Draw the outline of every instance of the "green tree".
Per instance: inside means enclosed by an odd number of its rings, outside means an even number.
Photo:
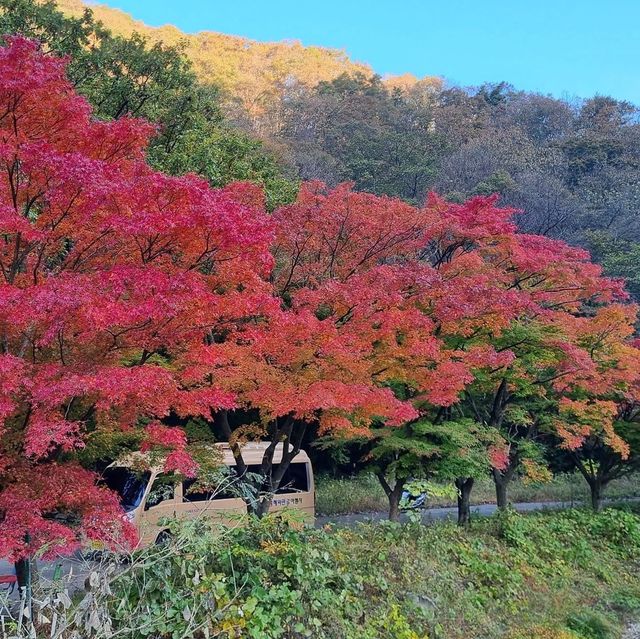
[[[399,518],[401,497],[409,481],[424,480],[442,483],[455,481],[459,492],[459,524],[467,524],[470,518],[469,495],[474,479],[486,475],[490,468],[488,453],[489,446],[499,439],[498,432],[470,419],[462,418],[430,421],[423,418],[400,429],[381,429],[377,431],[370,451],[371,465],[389,501],[389,519],[395,521]],[[462,487],[457,480],[462,476],[469,482]],[[429,490],[427,483],[424,489]]]
[[[207,122],[205,118],[201,118],[199,122],[181,135],[169,149],[163,145],[155,145],[150,152],[150,162],[164,171],[174,175],[193,172],[206,177],[213,186],[223,186],[235,180],[251,181],[260,184],[265,190],[267,209],[272,210],[282,204],[288,203],[294,200],[298,189],[298,181],[286,176],[282,168],[261,141],[257,140],[240,130],[225,124]]]
[[[625,279],[627,289],[636,300],[640,299],[640,270],[638,266],[640,262],[640,242],[613,237],[610,231],[591,231],[587,236],[594,259],[598,260],[602,264],[609,275],[616,277],[621,277]]]
[[[333,81],[320,83],[315,89],[305,91],[290,101],[284,115],[284,124],[280,136],[289,147],[293,159],[303,179],[320,179],[328,182],[353,181],[357,189],[398,197],[413,203],[421,203],[434,182],[437,161],[443,142],[441,137],[433,132],[433,114],[428,100],[412,101],[408,95],[398,89],[390,91],[379,78],[361,75],[349,76],[344,74]]]

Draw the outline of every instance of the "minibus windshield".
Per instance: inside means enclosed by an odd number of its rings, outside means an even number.
[[[139,473],[125,467],[109,467],[104,472],[102,478],[102,483],[112,490],[118,493],[122,507],[126,512],[130,512],[139,506],[150,478],[150,472]]]

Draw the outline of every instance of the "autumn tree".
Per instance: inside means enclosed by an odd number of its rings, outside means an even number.
[[[600,509],[604,491],[612,480],[636,471],[639,466],[640,429],[638,423],[638,393],[640,381],[640,356],[636,341],[630,341],[633,335],[636,318],[636,307],[617,305],[600,309],[591,317],[582,319],[576,327],[575,341],[588,352],[590,367],[585,366],[578,379],[560,389],[562,394],[554,423],[554,431],[561,440],[561,447],[568,450],[575,465],[589,486],[592,506],[596,512]]]
[[[435,334],[456,362],[467,365],[467,378],[447,404],[442,402],[433,419],[439,421],[466,417],[502,434],[502,444],[491,446],[490,454],[499,507],[506,507],[508,484],[516,472],[524,470],[535,479],[546,475],[537,436],[542,429],[551,429],[551,416],[563,393],[578,386],[592,367],[588,365],[589,351],[576,337],[576,329],[590,306],[615,309],[614,302],[626,298],[620,283],[603,277],[600,267],[591,263],[588,254],[556,240],[519,233],[513,221],[514,210],[496,208],[496,197],[478,197],[458,205],[432,196],[422,212],[424,246],[419,255],[422,271],[432,273],[427,286],[413,287],[422,313],[429,316],[436,328]],[[457,483],[463,488],[467,485],[462,476]],[[614,342],[622,347],[622,336]]]
[[[336,328],[342,340],[356,347],[361,354],[360,370],[370,382],[393,391],[397,397],[410,404],[425,428],[426,421],[434,420],[432,435],[446,422],[446,409],[457,403],[465,386],[473,380],[474,370],[508,361],[509,354],[498,354],[491,346],[471,344],[460,350],[453,336],[473,331],[473,324],[503,324],[519,308],[507,294],[503,302],[494,297],[482,281],[468,282],[445,276],[424,257],[433,248],[436,236],[456,233],[453,219],[444,221],[436,206],[419,209],[395,199],[353,192],[347,184],[328,191],[322,184],[309,184],[303,189],[297,202],[275,213],[278,227],[274,253],[276,260],[276,285],[282,298],[295,312],[306,308]],[[389,498],[391,515],[395,517],[402,488],[411,473],[409,465],[418,466],[418,460],[445,455],[432,453],[437,446],[408,422],[402,427],[377,430],[378,477]],[[373,435],[369,428],[361,432],[346,425],[332,431],[341,436]],[[481,207],[480,201],[470,203],[466,215]],[[385,455],[394,440],[397,454]],[[486,220],[490,227],[500,222],[488,222],[494,211],[488,210]],[[451,458],[452,441],[462,441],[452,437],[446,447]],[[401,439],[406,446],[404,457],[399,453]]]
[[[258,513],[265,512],[292,457],[299,451],[304,433],[310,423],[319,424],[321,434],[367,433],[373,422],[399,426],[417,415],[411,404],[396,397],[384,383],[392,365],[401,376],[399,352],[415,350],[415,357],[433,361],[432,353],[411,338],[401,347],[394,337],[403,326],[415,325],[415,331],[430,331],[430,326],[410,309],[401,309],[402,298],[395,291],[404,277],[403,269],[384,265],[384,259],[414,252],[420,244],[421,230],[413,208],[399,201],[351,191],[347,185],[328,192],[322,184],[305,184],[296,202],[275,212],[276,235],[273,250],[276,266],[272,276],[278,308],[247,329],[243,343],[234,346],[229,343],[207,346],[202,358],[217,361],[216,351],[224,352],[224,358],[238,362],[237,373],[226,367],[222,382],[237,395],[245,409],[257,411],[255,422],[236,421],[238,414],[219,413],[215,418],[232,445],[239,470],[245,466],[238,442],[249,436],[266,437],[271,443],[261,465],[263,498],[258,505]],[[290,452],[276,468],[273,464],[274,446],[282,440]]]
[[[42,53],[34,42],[14,37],[0,52],[0,272],[0,555],[20,560],[43,548],[48,552],[70,551],[85,537],[113,542],[131,536],[114,494],[95,484],[95,474],[80,467],[75,454],[94,438],[110,432],[138,432],[143,448],[162,447],[166,468],[192,475],[196,470],[183,433],[162,421],[169,415],[209,415],[211,409],[234,406],[235,397],[209,380],[195,380],[188,371],[189,352],[256,310],[271,296],[264,280],[271,267],[271,224],[264,213],[243,203],[243,185],[235,186],[233,192],[215,191],[195,175],[172,179],[147,167],[144,149],[153,130],[150,125],[124,117],[107,123],[94,118],[86,100],[78,96],[64,74],[64,61]]]
[[[591,305],[613,308],[612,303],[625,298],[619,282],[603,277],[599,266],[590,263],[588,254],[558,241],[519,233],[510,233],[487,243],[469,242],[465,245],[466,258],[475,253],[482,261],[482,269],[503,293],[514,295],[520,310],[499,333],[494,330],[476,332],[471,339],[484,341],[498,352],[512,354],[509,362],[477,375],[466,390],[462,405],[464,413],[502,431],[505,443],[502,452],[496,450],[493,474],[498,505],[503,509],[507,504],[507,486],[517,471],[524,469],[534,476],[546,473],[540,465],[541,453],[535,442],[540,431],[551,428],[550,418],[564,393],[582,383],[583,378],[592,367],[589,363],[589,350],[574,337],[576,328]],[[449,259],[451,265],[455,264],[455,251]]]

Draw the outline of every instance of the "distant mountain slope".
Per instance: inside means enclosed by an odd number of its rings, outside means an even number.
[[[344,73],[371,76],[375,73],[369,65],[352,61],[344,51],[316,46],[303,46],[299,41],[259,42],[242,37],[207,31],[191,35],[183,32],[174,26],[152,27],[134,19],[123,11],[99,4],[86,4],[79,0],[56,0],[57,5],[66,15],[79,16],[88,5],[96,17],[115,33],[128,36],[137,31],[153,42],[161,41],[170,45],[184,44],[186,54],[191,60],[198,75],[203,82],[215,83],[225,91],[227,95],[240,101],[251,115],[259,113],[274,94],[279,94],[283,86],[295,80],[311,87],[322,81],[330,81]],[[419,81],[415,76],[406,75],[388,79],[390,85],[405,88]],[[425,78],[426,84],[439,83],[438,78]]]
[[[204,31],[193,35],[187,34],[172,26],[150,27],[119,10],[102,5],[90,4],[93,14],[115,33],[128,36],[135,31],[145,36],[152,42],[160,41],[174,45],[184,43],[185,51],[202,81],[215,83],[232,95],[237,97],[250,109],[275,87],[294,77],[305,84],[314,85],[323,80],[331,80],[343,73],[362,73],[370,77],[374,71],[367,65],[354,62],[342,51],[314,46],[304,46],[296,41],[286,42],[264,43],[236,36]],[[80,0],[57,0],[57,4],[64,13],[76,16],[81,15],[86,5]]]

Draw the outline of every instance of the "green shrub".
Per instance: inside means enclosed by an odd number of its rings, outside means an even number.
[[[509,637],[517,627],[537,628],[538,636],[607,639],[615,636],[612,622],[592,608],[594,592],[600,593],[603,610],[614,592],[625,593],[627,600],[640,596],[636,570],[640,552],[640,518],[628,512],[608,510],[596,515],[588,511],[573,510],[564,512],[523,516],[511,511],[475,523],[467,532],[447,522],[428,527],[412,524],[362,524],[352,528],[316,530],[285,522],[279,517],[250,519],[233,530],[211,527],[199,522],[176,525],[173,544],[144,552],[136,567],[122,574],[112,586],[115,597],[113,615],[116,626],[135,615],[143,629],[138,636],[181,637],[197,628],[222,637],[350,639],[421,639],[425,637]],[[543,628],[566,628],[553,634]]]
[[[375,607],[366,607],[364,593],[370,585],[361,575],[351,573],[336,560],[334,539],[324,531],[293,526],[279,518],[269,517],[262,520],[250,519],[236,529],[211,528],[203,522],[173,525],[174,537],[171,545],[152,548],[143,554],[136,567],[120,576],[112,586],[115,595],[114,616],[116,624],[128,621],[136,613],[140,636],[186,636],[197,629],[222,637],[246,636],[261,639],[284,637],[395,637],[418,638],[403,611],[394,606],[394,600],[381,597]]]
[[[468,530],[447,522],[434,525],[361,524],[352,528],[308,529],[292,518],[247,519],[244,525],[229,529],[201,522],[171,523],[172,542],[134,554],[126,564],[106,561],[89,578],[92,587],[81,602],[70,607],[53,592],[38,598],[53,604],[58,625],[68,623],[69,636],[97,639],[110,637],[167,639],[190,637],[285,639],[538,639],[612,639],[620,636],[623,616],[637,613],[640,596],[640,516],[611,509],[596,515],[587,511],[520,515],[510,511],[489,519],[477,519]],[[31,636],[15,632],[16,639]],[[42,611],[51,620],[51,610]]]
[[[571,616],[567,621],[567,627],[573,631],[583,639],[611,639],[616,636],[616,630],[610,621],[600,613],[593,611],[582,611]]]

